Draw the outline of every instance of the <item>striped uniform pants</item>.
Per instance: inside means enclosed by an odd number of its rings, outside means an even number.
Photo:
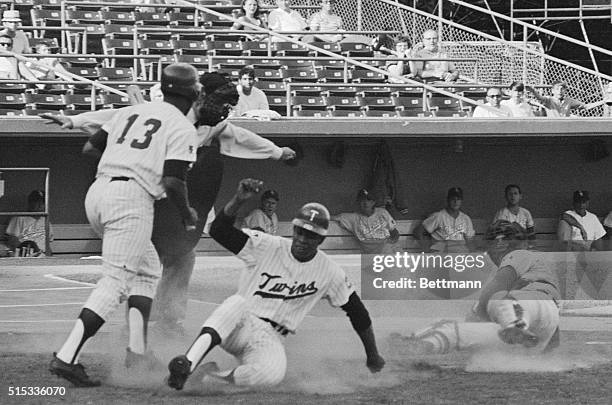
[[[130,295],[140,295],[153,298],[157,282],[161,272],[161,268],[158,256],[151,241],[154,201],[153,197],[134,180],[113,180],[109,177],[101,176],[90,187],[85,200],[85,206],[88,219],[93,229],[102,239],[103,276],[85,305],[85,306],[104,318]]]
[[[240,364],[234,371],[233,375],[235,384],[245,386],[271,386],[280,383],[285,376],[287,365],[287,360],[281,334],[276,331],[271,325],[246,310],[244,306],[244,298],[238,295],[234,295],[225,300],[211,315],[203,325],[215,329],[219,334],[222,340],[221,347],[229,353],[236,357]]]

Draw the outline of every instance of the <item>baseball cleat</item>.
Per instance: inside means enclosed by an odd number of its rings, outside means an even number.
[[[126,348],[126,353],[125,364],[126,368],[131,369],[139,369],[145,371],[151,371],[163,368],[163,363],[154,355],[152,351],[148,351],[143,354],[135,353],[128,348]]]
[[[170,371],[170,375],[167,379],[167,385],[177,390],[181,390],[190,374],[191,365],[191,361],[184,355],[180,355],[172,359],[168,365],[168,370]]]
[[[508,344],[520,344],[528,348],[535,347],[539,343],[539,339],[536,335],[529,331],[524,327],[519,324],[515,324],[501,330],[497,333],[502,341]]]
[[[84,367],[80,364],[69,364],[56,357],[56,353],[54,353],[53,358],[49,366],[49,370],[50,372],[71,382],[75,387],[93,387],[100,386],[101,382],[97,380],[92,380],[86,373]]]

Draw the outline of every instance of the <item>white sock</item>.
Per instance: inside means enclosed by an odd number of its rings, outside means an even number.
[[[83,338],[84,334],[84,327],[83,323],[81,319],[77,319],[73,328],[70,334],[64,344],[61,348],[57,353],[56,357],[63,361],[70,364],[75,357],[75,363],[77,363],[75,356],[75,354]]]
[[[144,333],[144,320],[142,314],[138,309],[134,308],[130,308],[128,312],[129,326],[129,341],[128,346],[130,350],[134,353],[140,354],[144,354],[146,349]]]
[[[207,333],[206,333],[199,336],[190,348],[186,354],[186,356],[191,362],[191,368],[190,372],[193,372],[202,358],[210,347],[211,343],[211,336]]]

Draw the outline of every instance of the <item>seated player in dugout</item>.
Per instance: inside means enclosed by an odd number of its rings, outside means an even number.
[[[343,213],[332,216],[332,220],[339,222],[339,224],[353,234],[359,241],[361,252],[370,254],[381,253],[391,253],[395,252],[395,245],[398,241],[400,236],[399,232],[396,227],[396,222],[389,212],[384,208],[375,206],[376,202],[374,196],[366,189],[360,189],[356,199],[358,206],[357,212],[351,213]]]
[[[576,190],[573,195],[573,209],[565,211],[560,217],[558,229],[557,233],[559,241],[563,250],[572,251],[606,250],[605,243],[602,238],[606,235],[606,231],[596,215],[588,211],[590,201],[590,197],[588,191],[582,190]]]
[[[475,231],[470,217],[461,211],[463,200],[463,190],[459,187],[454,187],[448,190],[447,197],[447,204],[445,208],[432,214],[419,225],[415,231],[415,235],[421,242],[421,247],[424,252],[467,253],[472,250]]]
[[[367,366],[371,372],[379,372],[386,362],[378,353],[371,321],[368,312],[347,277],[343,269],[318,248],[327,234],[330,218],[328,210],[320,203],[309,203],[301,207],[293,221],[294,231],[292,240],[251,230],[239,230],[233,227],[236,212],[243,203],[258,193],[264,184],[260,180],[244,179],[239,182],[237,192],[219,213],[211,226],[210,236],[245,262],[246,268],[238,289],[238,293],[227,298],[204,323],[199,335],[184,355],[180,355],[171,360],[168,367],[170,372],[167,382],[170,387],[181,390],[189,376],[194,373],[205,356],[217,345],[235,357],[241,365],[221,372],[215,363],[207,363],[200,368],[207,378],[244,386],[271,386],[280,383],[285,376],[287,364],[283,338],[295,331],[307,314],[318,301],[324,298],[333,306],[342,308],[347,314],[365,349]]]
[[[244,218],[243,227],[246,228],[261,231],[272,235],[276,235],[278,231],[278,217],[276,213],[279,197],[278,192],[272,189],[264,191],[261,197],[260,207],[253,210]]]
[[[409,336],[405,336],[395,333],[390,336],[390,343],[393,349],[416,355],[435,354],[444,354],[459,350],[475,350],[482,349],[529,355],[542,353],[559,346],[559,302],[560,298],[559,285],[556,270],[551,262],[542,259],[542,253],[527,250],[527,233],[516,223],[500,220],[490,226],[485,237],[488,242],[487,252],[498,268],[493,279],[484,286],[477,303],[468,314],[464,322],[454,321],[442,321],[434,323],[428,327]]]
[[[12,217],[6,229],[6,234],[7,246],[14,252],[19,251],[19,256],[38,256],[42,254],[51,254],[51,252],[46,250],[45,216],[41,215],[30,215],[26,216],[18,216]],[[45,212],[45,195],[43,191],[39,190],[34,190],[28,195],[27,204],[27,212]],[[49,225],[49,241],[53,240],[51,225]]]

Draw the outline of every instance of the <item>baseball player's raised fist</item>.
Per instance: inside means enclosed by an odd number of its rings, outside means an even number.
[[[44,119],[50,120],[51,121],[45,123],[48,124],[57,124],[61,126],[61,128],[68,129],[72,129],[73,125],[72,120],[68,117],[61,115],[56,115],[48,113],[43,113],[38,116]]]
[[[296,152],[292,149],[288,147],[282,147],[282,151],[281,160],[290,160],[296,158]]]
[[[239,200],[245,200],[250,198],[260,192],[263,187],[263,181],[255,179],[247,178],[248,179],[243,179],[239,182],[238,189],[236,195]]]
[[[385,361],[380,355],[376,354],[368,357],[367,360],[366,364],[369,370],[373,373],[379,372],[383,369],[385,365]]]

